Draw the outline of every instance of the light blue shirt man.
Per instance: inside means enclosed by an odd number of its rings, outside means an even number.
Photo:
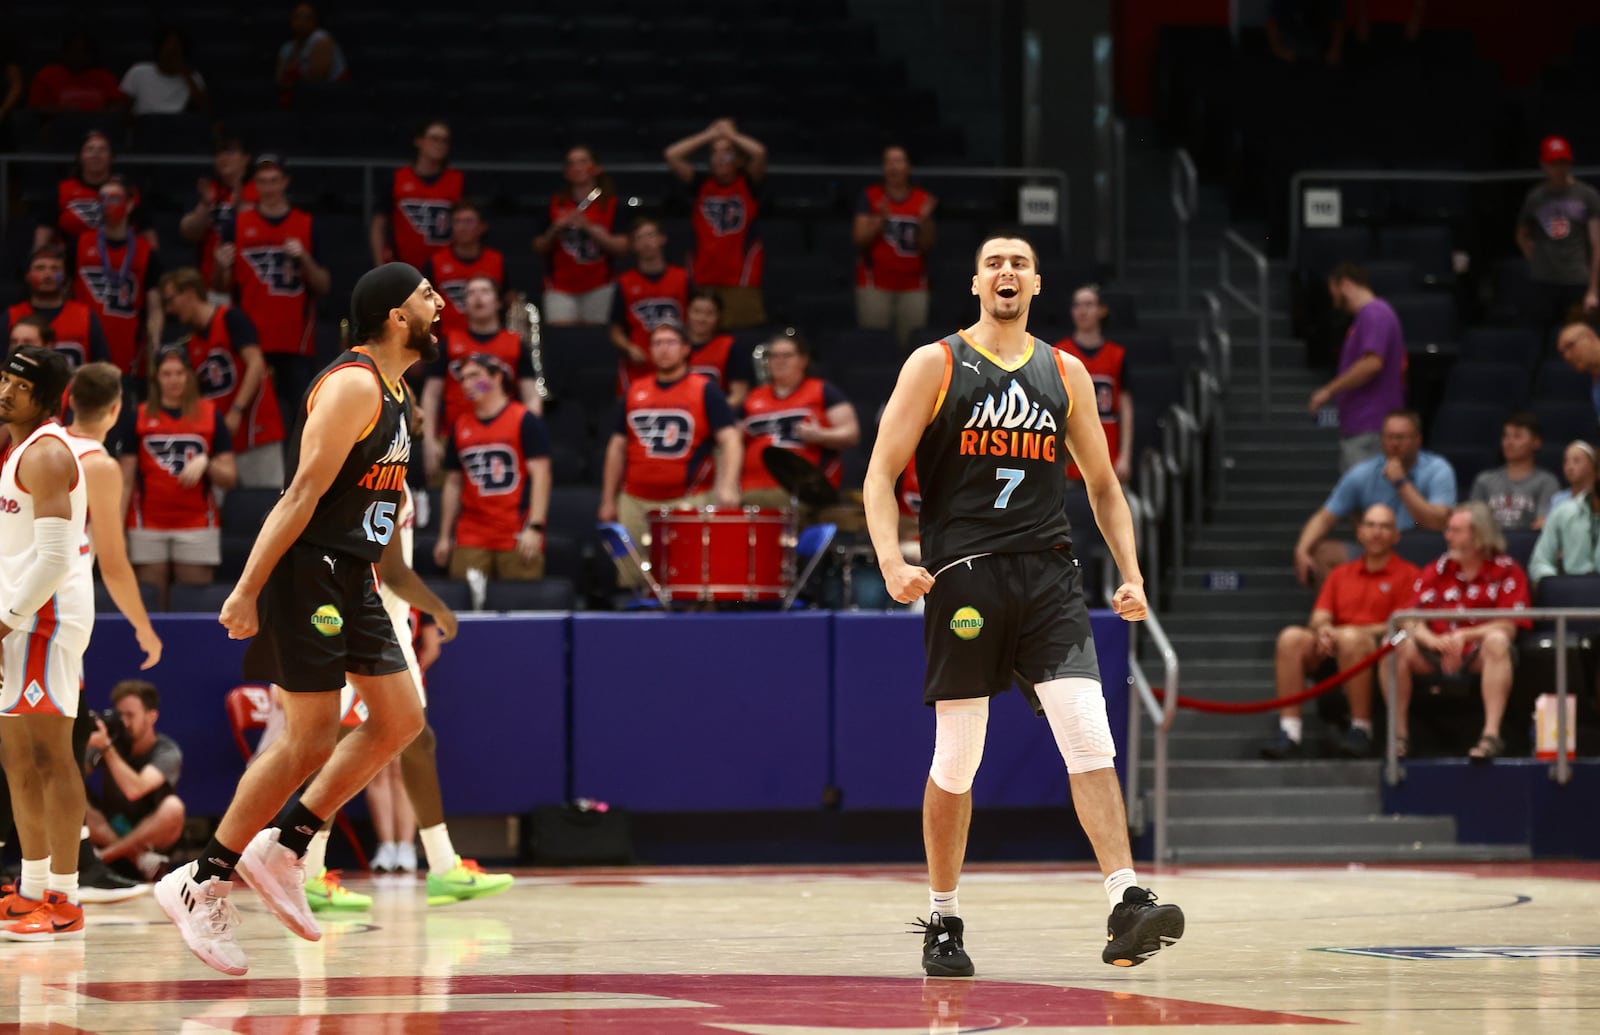
[[[1341,519],[1360,514],[1374,504],[1385,504],[1396,512],[1398,530],[1403,532],[1417,527],[1416,521],[1402,498],[1403,483],[1392,482],[1385,476],[1386,456],[1377,456],[1359,463],[1344,473],[1322,507]],[[1457,502],[1457,484],[1454,470],[1444,457],[1426,450],[1418,452],[1415,461],[1406,472],[1406,478],[1428,503],[1449,507]]]

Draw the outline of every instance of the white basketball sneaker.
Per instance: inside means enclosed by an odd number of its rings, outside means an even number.
[[[177,925],[186,943],[196,957],[210,967],[225,974],[237,976],[247,973],[248,963],[245,952],[235,939],[234,928],[239,924],[239,915],[227,898],[233,883],[216,878],[198,884],[194,879],[198,863],[192,862],[171,872],[155,884],[154,896],[172,922]]]
[[[303,860],[279,843],[280,830],[267,827],[255,836],[239,859],[235,870],[257,893],[270,911],[295,934],[309,941],[320,940],[322,932],[307,902],[304,889],[307,880]]]

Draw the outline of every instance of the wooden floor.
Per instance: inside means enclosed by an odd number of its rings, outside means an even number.
[[[1600,865],[1523,864],[1493,867],[1412,868],[1180,869],[1145,881],[1188,914],[1186,938],[1146,966],[1120,971],[1099,962],[1107,904],[1098,877],[1085,870],[989,867],[968,872],[960,892],[977,979],[924,980],[908,921],[927,912],[923,874],[910,868],[661,870],[530,872],[507,894],[475,903],[429,908],[418,881],[401,878],[351,879],[350,887],[376,895],[372,913],[328,923],[320,944],[291,937],[244,889],[236,893],[252,970],[246,978],[224,978],[196,962],[150,898],[91,908],[86,940],[47,946],[0,943],[0,1032],[224,1032],[273,1034],[526,1032],[595,1033],[1025,1032],[1030,1035],[1101,1028],[1127,1033],[1183,1030],[1285,1032],[1331,1024],[1372,1033],[1600,1032]]]

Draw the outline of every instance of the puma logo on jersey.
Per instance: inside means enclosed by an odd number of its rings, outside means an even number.
[[[107,316],[131,318],[137,316],[140,302],[139,278],[131,275],[127,277],[108,277],[104,268],[100,266],[81,266],[78,273],[92,297]]]
[[[336,575],[336,563],[332,557],[324,553],[322,560],[329,566],[330,572]]]
[[[499,443],[466,448],[459,453],[465,477],[474,485],[482,496],[502,495],[518,491],[521,485],[520,470],[516,453],[507,445]]]
[[[431,245],[442,246],[450,242],[450,210],[453,202],[442,199],[403,199],[397,201],[397,207],[409,225]]]
[[[699,205],[700,214],[717,236],[737,234],[745,229],[747,217],[744,197],[736,195],[715,195],[702,198]]]
[[[267,287],[270,294],[290,296],[302,294],[304,289],[297,262],[285,252],[281,244],[241,249],[238,253],[250,267],[258,281]]]
[[[771,436],[771,444],[783,448],[792,449],[801,448],[804,444],[798,437],[797,428],[813,415],[810,410],[802,409],[763,413],[749,417],[744,422],[745,433],[751,437]]]
[[[693,446],[695,427],[693,418],[687,411],[675,409],[642,409],[630,412],[627,418],[630,429],[652,458],[679,459],[687,455]]]
[[[978,362],[961,361],[960,365],[971,369],[975,375],[980,373],[980,368]]]
[[[142,439],[142,447],[160,469],[175,477],[181,474],[188,462],[196,456],[205,453],[206,441],[196,434],[179,433],[167,435],[145,435]]]

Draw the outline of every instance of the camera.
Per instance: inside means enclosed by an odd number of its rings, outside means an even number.
[[[126,726],[119,712],[114,709],[106,709],[96,714],[104,725],[108,737],[119,753],[126,754],[127,747],[131,742]]]

